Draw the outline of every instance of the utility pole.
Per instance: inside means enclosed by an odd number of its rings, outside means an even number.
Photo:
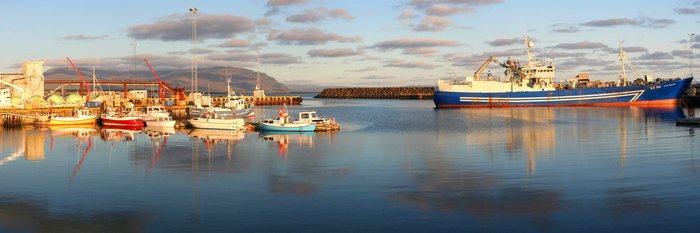
[[[132,60],[133,58],[132,65],[132,81],[135,81],[135,77],[136,65],[136,48],[138,47],[138,43],[135,41],[131,43],[131,44],[133,48],[133,55]]]
[[[199,12],[197,8],[194,7],[189,9],[190,12],[193,17],[192,26],[192,42],[193,46],[192,55],[192,86],[194,92],[197,92],[198,79],[197,74],[197,63],[195,58],[197,53],[197,16],[198,12]]]
[[[693,77],[693,42],[695,34],[693,33],[689,33],[689,49],[690,53],[689,60],[689,73],[690,77]]]

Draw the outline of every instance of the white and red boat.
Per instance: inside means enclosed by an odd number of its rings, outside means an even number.
[[[117,110],[109,108],[107,109],[106,113],[101,116],[102,125],[117,126],[131,126],[144,127],[144,121],[142,117],[134,114],[133,106],[127,106]]]

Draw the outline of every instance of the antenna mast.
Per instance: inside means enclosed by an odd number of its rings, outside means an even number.
[[[689,61],[689,73],[690,77],[693,77],[693,42],[695,34],[694,33],[690,33],[689,36],[689,48],[690,52]]]

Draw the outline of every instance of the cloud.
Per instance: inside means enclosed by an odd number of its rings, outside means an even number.
[[[676,21],[669,19],[654,19],[646,17],[641,17],[637,19],[619,18],[597,20],[586,22],[581,24],[582,26],[599,27],[629,26],[633,26],[655,28],[663,28],[674,23]]]
[[[624,51],[628,53],[642,52],[647,53],[648,51],[648,49],[644,47],[640,46],[633,46],[629,47],[624,47]],[[619,52],[619,50],[614,49],[612,49],[616,51],[614,52]]]
[[[284,7],[294,5],[299,5],[304,4],[308,2],[308,0],[268,0],[266,4],[266,5],[269,9],[265,14],[265,16],[270,16],[276,14],[280,12],[280,7]]]
[[[554,29],[550,30],[550,32],[561,33],[574,33],[579,32],[579,28],[575,26],[571,25],[561,28]]]
[[[230,40],[225,41],[221,44],[217,45],[217,47],[228,48],[234,48],[247,47],[251,44],[248,41],[239,39],[232,39]]]
[[[65,40],[80,41],[92,41],[104,39],[109,37],[106,35],[93,36],[83,35],[67,35],[69,36],[65,36],[61,39]]]
[[[176,15],[166,19],[162,19],[154,23],[133,26],[128,28],[128,36],[136,39],[170,41],[184,41],[191,40],[192,36],[192,19],[190,15]],[[241,33],[252,32],[255,28],[255,24],[250,19],[241,16],[227,15],[201,15],[197,17],[197,35],[198,39],[202,40],[214,38],[216,39],[229,38]]]
[[[437,4],[465,5],[476,6],[494,4],[499,4],[504,2],[504,0],[413,0],[408,4],[416,7],[420,9],[424,9]]]
[[[427,47],[450,47],[460,45],[457,41],[452,40],[436,39],[420,39],[402,38],[402,39],[382,41],[370,47],[382,50],[405,49]]]
[[[266,6],[271,7],[275,7],[284,6],[295,5],[304,4],[309,1],[307,0],[268,0]]]
[[[72,60],[78,68],[84,68],[94,66],[99,70],[108,67],[109,70],[125,71],[129,71],[133,70],[134,56],[96,58],[71,58]],[[172,69],[186,67],[188,67],[192,64],[190,59],[177,56],[167,56],[151,54],[137,54],[139,69],[148,69],[142,60],[146,57],[156,70],[163,69]],[[70,65],[65,58],[61,58],[57,59],[46,59],[43,64],[48,67],[70,67]]]
[[[429,15],[442,16],[447,16],[462,13],[469,13],[473,11],[473,9],[469,7],[459,7],[447,5],[433,5],[426,9],[426,13]]]
[[[497,39],[493,41],[488,41],[484,42],[492,46],[506,46],[516,44],[522,42],[523,39],[519,38],[513,38],[509,39]]]
[[[270,32],[268,36],[268,40],[276,40],[282,44],[305,45],[313,45],[324,44],[330,41],[334,41],[344,43],[359,42],[363,41],[361,37],[350,37],[338,35],[339,34],[326,33],[318,29],[314,28],[304,29],[294,28],[287,31],[278,32],[276,31]]]
[[[371,80],[382,80],[393,79],[396,77],[392,76],[383,76],[375,75],[372,75],[368,76],[361,77],[358,79]]]
[[[662,52],[655,52],[653,53],[647,53],[643,54],[636,58],[636,59],[641,60],[664,60],[673,59],[674,57],[670,53]]]
[[[405,6],[409,6],[398,17],[402,24],[403,25],[415,31],[442,31],[451,25],[451,21],[444,17],[456,14],[473,12],[477,6],[485,5],[503,3],[503,0],[412,0]],[[413,10],[422,12],[421,16],[417,15]],[[419,20],[416,25],[416,20]]]
[[[326,8],[322,7],[320,8],[308,9],[301,13],[300,14],[292,15],[286,18],[286,21],[296,23],[308,23],[317,22],[325,20],[329,18],[334,18],[348,20],[352,20],[355,18],[346,11],[342,9],[332,9],[330,10]]]
[[[566,49],[567,50],[588,49],[608,49],[610,48],[606,45],[599,42],[594,42],[582,41],[584,42],[570,43],[564,43],[554,46],[554,48]]]
[[[451,23],[452,22],[448,19],[443,17],[435,16],[430,16],[423,18],[420,23],[416,26],[412,28],[412,30],[417,31],[441,31],[447,28]]]
[[[392,59],[386,62],[388,63],[384,65],[384,67],[388,67],[407,68],[412,68],[429,69],[433,69],[437,67],[437,65],[435,65],[427,63],[420,61],[407,61],[396,59]]]
[[[303,63],[300,59],[300,57],[294,56],[288,54],[276,53],[264,53],[266,54],[261,54],[260,59],[262,64],[274,64],[281,65],[294,64],[298,64]],[[205,59],[216,60],[231,61],[246,62],[253,63],[257,61],[257,54],[233,53],[226,54],[212,54]]]
[[[675,8],[674,11],[675,13],[683,15],[695,15],[699,13],[700,13],[700,10],[696,8]]]
[[[361,69],[353,70],[347,70],[347,72],[363,72],[374,71],[378,69],[375,67],[373,67],[369,66],[371,67],[366,67]]]
[[[423,47],[419,48],[408,48],[403,51],[402,54],[411,55],[415,55],[427,57],[432,56],[438,52],[439,52],[439,50],[435,48]]]
[[[409,48],[403,50],[402,54],[411,55],[415,55],[425,57],[431,57],[436,54],[439,50],[435,48]]]
[[[359,55],[362,53],[359,51],[354,51],[353,49],[347,48],[340,48],[338,49],[316,49],[308,51],[307,54],[311,57],[333,57],[331,58],[339,57],[343,57]]]

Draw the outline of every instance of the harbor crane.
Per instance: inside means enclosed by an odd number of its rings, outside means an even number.
[[[150,70],[153,74],[157,80],[159,84],[159,90],[158,90],[161,101],[164,102],[165,98],[165,88],[166,88],[162,80],[161,80],[156,72],[146,58],[144,61],[148,66]]]
[[[90,100],[90,91],[91,91],[89,86],[86,82],[84,78],[69,57],[67,57],[67,59],[70,63],[75,72],[76,72],[82,83],[81,85],[86,87],[87,89],[86,102],[89,102]]]

